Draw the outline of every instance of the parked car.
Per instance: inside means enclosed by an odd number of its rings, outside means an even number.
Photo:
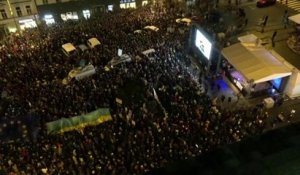
[[[260,8],[261,7],[265,7],[276,4],[276,0],[258,0],[256,6]]]

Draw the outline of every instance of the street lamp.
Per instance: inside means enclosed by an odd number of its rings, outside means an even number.
[[[14,13],[11,7],[11,4],[9,0],[7,0],[8,5],[10,13],[10,14],[13,18],[15,24],[18,32],[20,32],[20,30],[19,26],[16,21]]]

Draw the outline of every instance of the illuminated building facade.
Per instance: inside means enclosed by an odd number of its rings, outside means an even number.
[[[37,27],[37,18],[38,20],[36,4],[34,0],[0,0],[0,35],[2,36],[9,33],[18,31],[19,30],[21,31],[27,28],[30,28]]]

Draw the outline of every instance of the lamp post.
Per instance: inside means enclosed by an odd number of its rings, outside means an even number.
[[[35,12],[33,16],[34,16],[35,23],[36,21],[37,28],[39,32],[40,35],[41,33],[41,31],[39,25],[38,20],[36,16],[37,15],[39,14],[38,10],[38,6],[36,0],[33,0],[35,5],[36,10],[36,14]],[[40,18],[40,17],[39,16],[39,18]]]
[[[11,7],[11,4],[9,0],[7,0],[7,3],[9,8],[10,14],[13,18],[15,24],[18,32],[20,32],[20,28],[18,24],[17,23],[14,13]]]
[[[32,0],[34,1],[34,4],[36,9],[36,13],[34,13],[34,18],[37,25],[38,22],[36,16],[38,14],[38,10],[36,0]]]

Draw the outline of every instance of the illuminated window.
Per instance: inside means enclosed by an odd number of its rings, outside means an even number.
[[[65,21],[70,20],[78,20],[78,16],[77,12],[68,12],[64,14],[61,14],[62,21],[63,20]]]
[[[20,20],[19,22],[21,30],[24,30],[26,28],[33,28],[37,27],[37,26],[36,22],[32,19],[26,19],[24,20]]]
[[[148,2],[149,1],[145,0],[143,1],[142,2],[142,6],[144,6],[148,4]]]
[[[47,15],[46,16],[45,14],[44,19],[47,25],[50,25],[55,23],[55,21],[53,17],[53,15],[49,14]]]
[[[28,4],[28,6],[26,6],[26,10],[28,15],[31,15],[32,13],[31,8]]]
[[[17,16],[20,17],[22,16],[22,12],[20,8],[21,7],[16,7]]]
[[[124,3],[128,3],[135,2],[135,0],[120,0],[120,4]]]
[[[108,5],[108,11],[113,11],[113,5]]]
[[[90,10],[83,10],[83,15],[85,19],[89,19],[90,17]]]
[[[134,8],[136,8],[136,3],[134,1],[130,2],[125,3],[127,2],[125,0],[124,3],[121,3],[120,6],[121,9]]]
[[[127,3],[129,4],[129,8],[136,8],[136,3],[134,2],[130,2],[132,3]]]
[[[61,14],[61,17],[63,21],[66,21],[67,19],[66,14]]]
[[[15,33],[17,30],[17,28],[8,28],[9,32],[11,33]]]
[[[72,14],[72,18],[70,19],[77,20],[79,19],[78,16],[77,12],[73,12]]]
[[[3,19],[7,19],[8,18],[6,13],[5,9],[1,9],[0,11]]]
[[[98,13],[102,13],[106,11],[106,9],[104,5],[98,5],[100,6],[96,6],[93,8],[93,12]]]
[[[67,20],[68,19],[72,19],[73,17],[73,16],[72,12],[67,12],[66,15]]]
[[[125,3],[121,3],[123,4],[120,4],[120,8],[123,9],[127,8],[126,7]]]

